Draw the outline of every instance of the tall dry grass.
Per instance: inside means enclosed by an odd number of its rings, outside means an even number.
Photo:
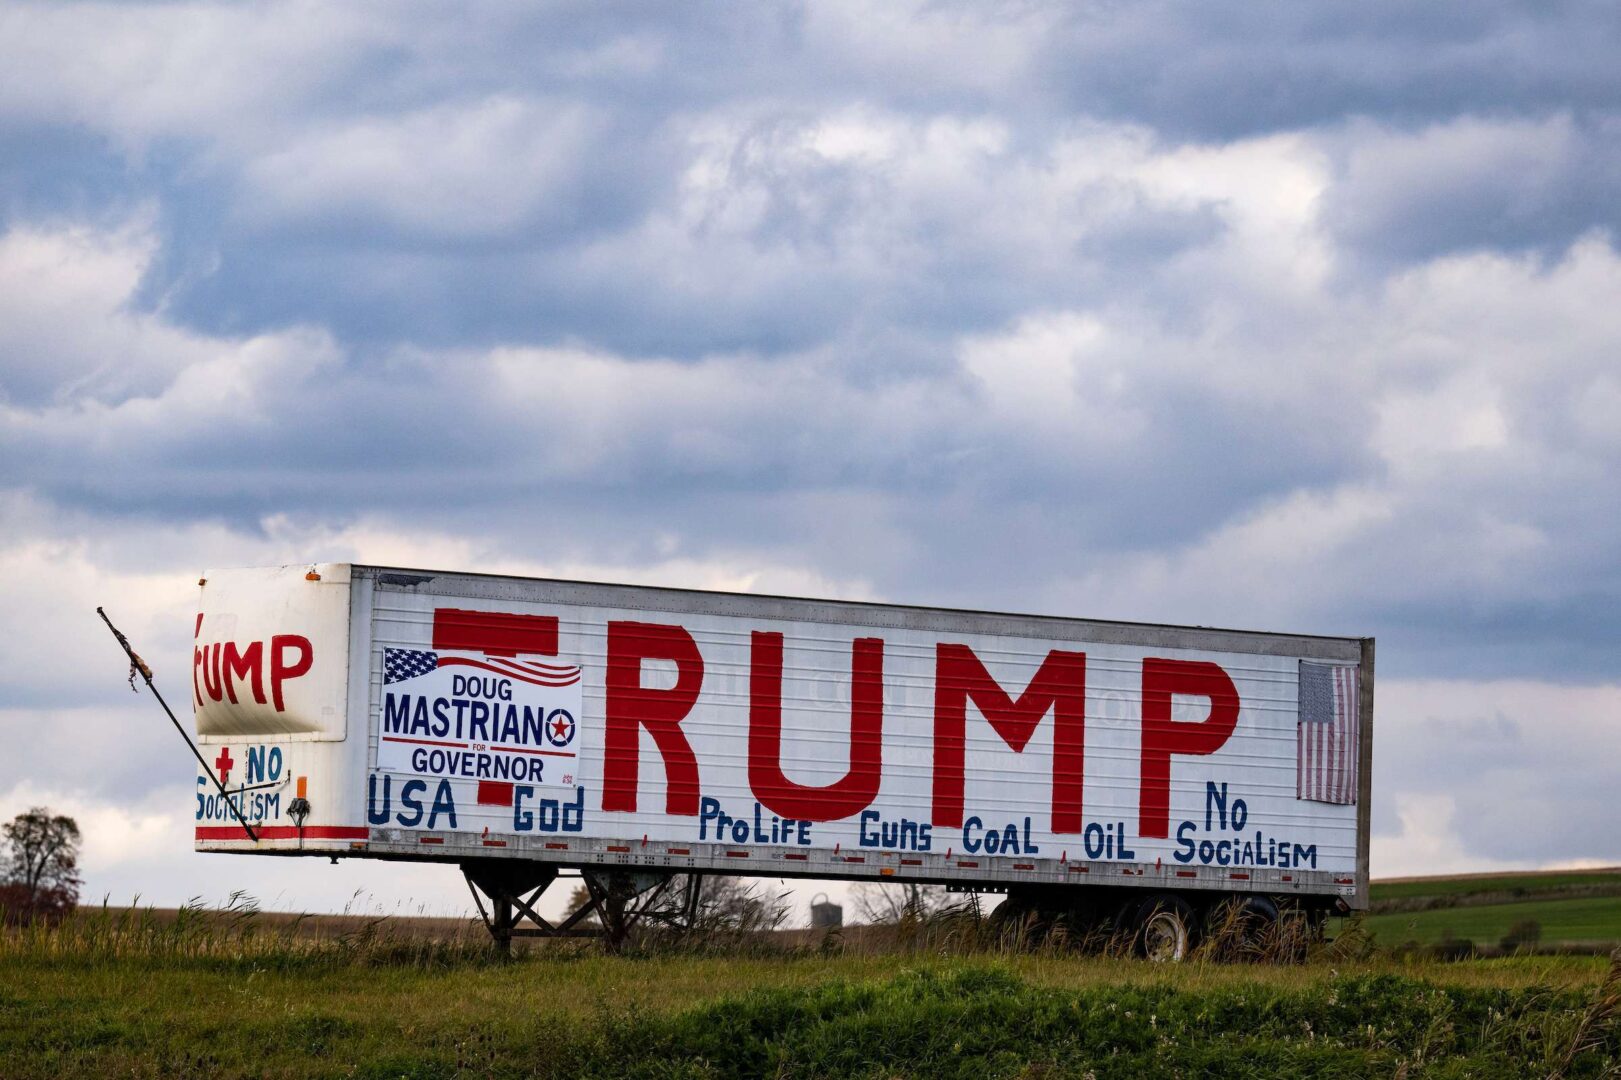
[[[222,906],[211,907],[196,898],[172,911],[140,906],[83,908],[60,922],[35,921],[0,928],[0,961],[93,965],[138,961],[147,964],[204,962],[266,969],[324,964],[379,964],[431,967],[490,962],[489,938],[481,924],[468,920],[454,931],[426,934],[387,915],[353,915],[346,909],[343,930],[324,929],[322,919],[308,915],[266,916],[253,896],[235,891]]]

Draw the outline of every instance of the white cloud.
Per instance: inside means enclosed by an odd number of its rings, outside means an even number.
[[[1206,213],[1234,232],[1229,247],[1216,247],[1203,263],[1174,271],[1178,281],[1266,258],[1273,288],[1302,289],[1300,257],[1319,250],[1308,226],[1324,167],[1300,140],[1269,140],[1229,147],[1161,147],[1141,128],[1079,120],[1033,144],[1016,141],[1011,126],[999,116],[949,113],[917,115],[862,105],[807,111],[755,104],[670,120],[668,127],[687,155],[678,188],[629,229],[596,239],[579,254],[579,269],[597,279],[629,270],[661,294],[710,305],[721,322],[758,304],[804,303],[808,293],[832,293],[858,312],[886,302],[901,319],[911,293],[966,276],[1029,291],[1031,302],[1081,293],[1123,231],[1158,228],[1173,242],[1184,231],[1197,243]],[[1245,280],[1258,277],[1257,266],[1243,265]]]
[[[1345,238],[1374,250],[1433,252],[1476,249],[1505,243],[1511,246],[1535,245],[1551,231],[1558,232],[1571,203],[1584,197],[1591,172],[1607,168],[1567,108],[1537,117],[1462,115],[1414,129],[1365,119],[1353,122],[1339,140],[1342,160],[1326,216]]]
[[[1543,680],[1432,680],[1384,679],[1376,686],[1375,765],[1375,833],[1386,838],[1381,850],[1399,865],[1409,865],[1404,837],[1414,836],[1417,850],[1449,864],[1477,862],[1534,866],[1557,862],[1615,863],[1614,835],[1621,818],[1613,804],[1614,762],[1621,753],[1621,684],[1574,686]],[[1384,819],[1393,798],[1401,826]],[[1433,849],[1437,833],[1445,836],[1444,850]]]
[[[1256,280],[1243,283],[1251,288],[1263,287],[1281,299],[1290,295],[1315,300],[1334,267],[1334,253],[1320,227],[1319,203],[1329,183],[1328,158],[1307,139],[1296,135],[1279,135],[1218,145],[1193,145],[1155,154],[1137,166],[1133,174],[1158,198],[1219,206],[1230,231],[1225,241],[1207,258],[1198,258],[1186,269],[1191,274],[1227,274]]]
[[[1059,21],[1055,12],[1037,5],[964,5],[911,2],[874,6],[841,0],[804,9],[805,35],[817,56],[836,64],[851,63],[859,70],[883,72],[908,84],[1003,90],[1029,77],[1042,40]]]
[[[1399,826],[1394,835],[1375,834],[1371,841],[1370,860],[1371,874],[1376,879],[1417,876],[1429,876],[1500,870],[1535,869],[1536,865],[1520,860],[1494,859],[1466,849],[1455,830],[1456,804],[1449,795],[1407,792],[1395,795]]]
[[[368,21],[358,9],[346,11],[306,2],[215,5],[63,4],[10,3],[0,15],[0,65],[8,74],[0,83],[0,115],[31,122],[66,120],[108,135],[139,161],[159,139],[192,138],[214,146],[251,145],[279,134],[373,48],[398,43],[398,28],[392,20]]]
[[[582,178],[578,167],[601,124],[588,107],[564,100],[526,100],[497,96],[466,104],[442,105],[406,114],[361,118],[308,133],[249,162],[244,171],[251,193],[243,213],[264,225],[301,221],[345,229],[357,220],[381,228],[435,236],[501,238],[537,219],[553,222],[574,212]]]
[[[1027,316],[1005,334],[970,337],[959,343],[959,355],[965,371],[977,381],[991,424],[1035,439],[1061,453],[1102,454],[1128,447],[1148,434],[1154,381],[1162,375],[1139,352],[1138,343],[1095,315],[1069,312]]]
[[[1621,258],[1603,242],[1587,240],[1550,268],[1528,260],[1476,255],[1443,260],[1402,276],[1377,303],[1357,302],[1324,314],[1313,333],[1352,342],[1344,354],[1317,358],[1311,369],[1320,379],[1234,391],[1225,367],[1196,364],[1200,351],[1236,356],[1243,350],[1241,330],[1217,344],[1160,338],[1159,349],[1138,347],[1160,371],[1140,365],[1131,370],[1138,401],[1175,389],[1275,404],[1281,415],[1258,410],[1257,421],[1311,418],[1349,453],[1371,455],[1381,467],[1353,470],[1344,480],[1271,496],[1181,545],[1096,559],[1068,591],[1077,605],[1121,615],[1135,609],[1199,620],[1244,618],[1280,626],[1308,611],[1316,618],[1352,603],[1535,601],[1567,570],[1569,558],[1605,559],[1586,542],[1605,528],[1611,512],[1588,497],[1599,475],[1620,465],[1594,410],[1613,391],[1610,358],[1621,348],[1621,318],[1598,297],[1603,288],[1621,289]],[[1291,355],[1291,346],[1267,343],[1266,355],[1244,369],[1244,379],[1268,382],[1267,366]],[[1121,335],[1107,323],[1087,331],[1093,338]]]
[[[0,355],[5,361],[0,373],[0,400],[33,404],[78,397],[116,397],[158,386],[209,354],[209,342],[175,327],[160,316],[135,310],[130,303],[159,245],[148,221],[136,220],[119,229],[98,231],[78,225],[52,229],[19,225],[0,235]]]

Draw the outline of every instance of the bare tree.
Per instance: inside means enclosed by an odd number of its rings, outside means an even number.
[[[862,883],[852,887],[850,894],[851,902],[859,921],[872,925],[896,925],[910,921],[920,921],[950,905],[950,895],[943,886],[911,883]]]
[[[707,932],[775,930],[788,916],[787,893],[770,893],[755,881],[733,876],[704,875],[701,882],[698,905],[688,928]],[[654,918],[676,916],[678,923],[685,923],[689,878],[678,874],[663,893],[654,900],[647,913]],[[583,884],[572,891],[568,907],[571,912],[591,902],[591,893]],[[581,919],[578,925],[584,928],[596,928],[602,924],[597,914]]]
[[[788,916],[787,893],[770,893],[760,882],[733,876],[709,875],[704,877],[699,908],[699,925],[707,929],[750,930],[775,930]]]
[[[70,817],[52,814],[48,808],[35,807],[19,815],[3,827],[6,848],[4,859],[4,895],[0,899],[9,918],[60,917],[77,904],[81,880],[78,873],[78,857],[81,834],[76,822]]]

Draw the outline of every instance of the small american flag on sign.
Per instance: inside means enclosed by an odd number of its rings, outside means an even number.
[[[418,677],[435,670],[438,665],[438,658],[436,653],[428,651],[386,648],[384,652],[385,685]]]
[[[1349,805],[1357,801],[1360,732],[1359,715],[1359,668],[1352,666],[1322,664],[1303,661],[1299,664],[1297,746],[1297,799]]]

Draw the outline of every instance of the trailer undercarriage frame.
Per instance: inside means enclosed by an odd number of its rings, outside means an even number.
[[[547,919],[536,909],[541,896],[559,879],[567,880],[557,864],[502,859],[465,860],[459,864],[482,919],[498,952],[509,955],[513,938],[593,938],[602,940],[611,950],[617,950],[641,927],[656,925],[678,934],[696,927],[702,900],[702,874],[584,869],[579,874],[588,896],[558,923]]]

